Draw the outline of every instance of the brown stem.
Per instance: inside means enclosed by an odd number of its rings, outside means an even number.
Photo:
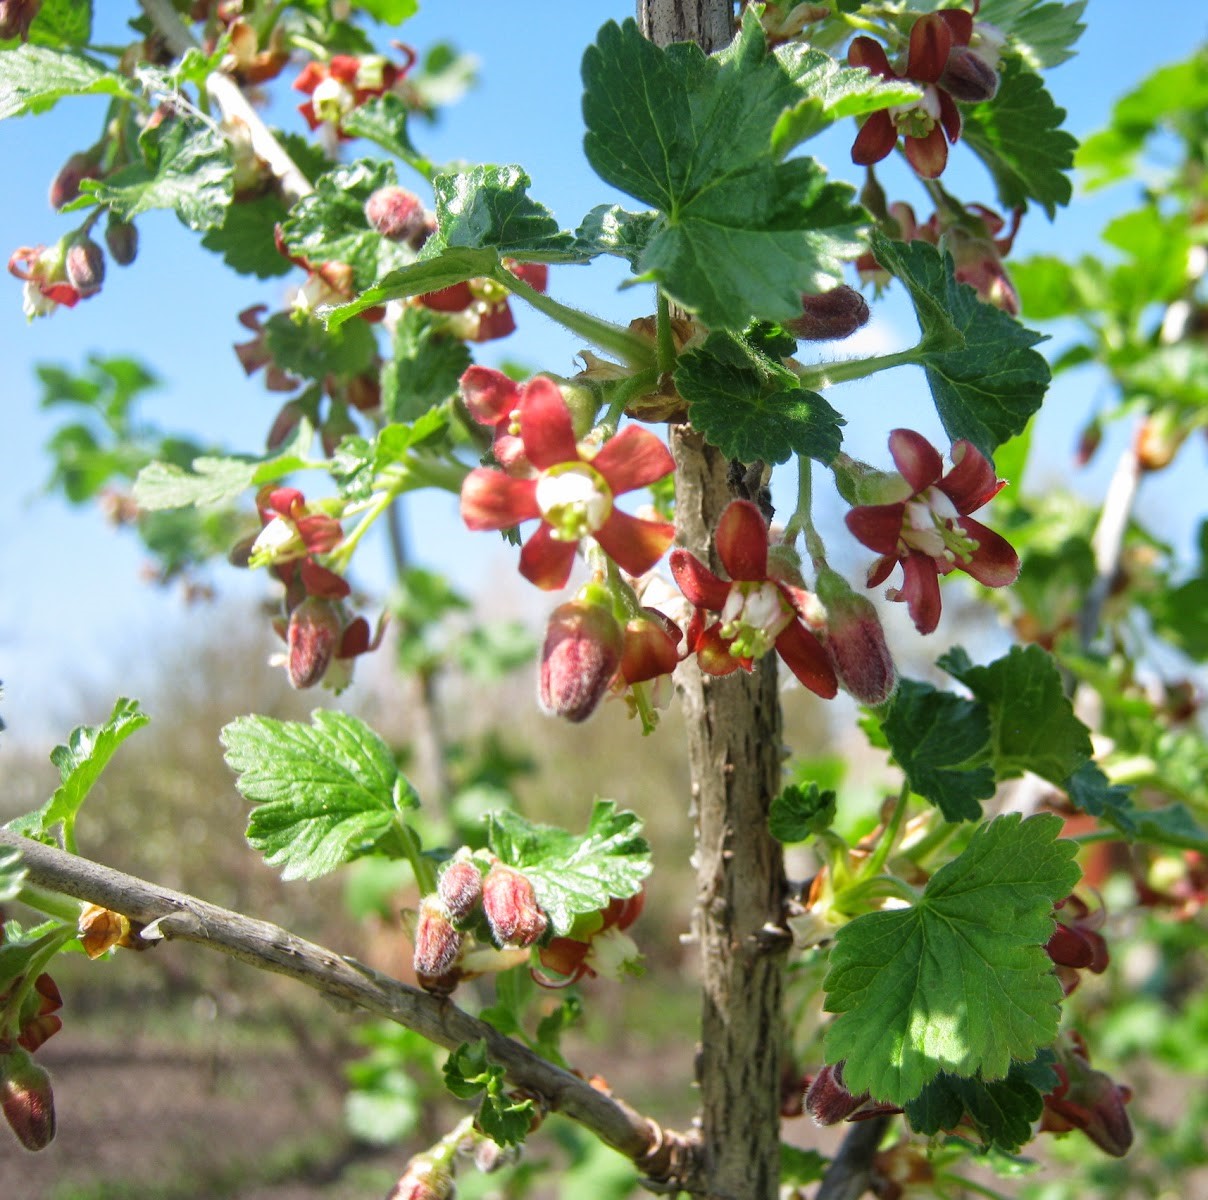
[[[870,1188],[873,1159],[891,1119],[889,1116],[878,1116],[853,1124],[846,1135],[839,1151],[832,1160],[813,1200],[858,1200]]]
[[[268,923],[147,882],[2,829],[0,844],[20,850],[29,885],[99,905],[146,927],[152,925],[161,937],[198,943],[261,969],[288,976],[341,1004],[349,1004],[399,1024],[448,1049],[484,1038],[491,1059],[504,1068],[512,1084],[539,1097],[543,1106],[576,1120],[613,1148],[630,1158],[653,1179],[688,1187],[692,1169],[690,1140],[659,1125],[453,1005]]]

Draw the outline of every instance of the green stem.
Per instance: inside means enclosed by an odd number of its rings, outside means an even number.
[[[540,292],[501,267],[492,275],[493,279],[515,295],[574,333],[639,370],[645,370],[656,366],[656,354],[648,340],[638,336],[619,326],[563,304]]]
[[[413,871],[421,896],[425,896],[436,890],[437,880],[436,866],[422,854],[422,846],[416,833],[399,818],[398,827],[404,854]]]
[[[355,528],[328,556],[327,564],[330,569],[340,574],[346,569],[356,548],[368,530],[393,502],[397,494],[393,488],[375,494]]]
[[[910,791],[908,783],[903,783],[888,823],[873,853],[867,861],[861,872],[861,880],[878,875],[883,869],[900,833],[908,806]]]
[[[66,943],[76,936],[78,921],[78,909],[77,918],[71,925],[65,925],[45,933],[34,945],[38,947],[30,956],[18,984],[12,990],[0,1012],[0,1037],[16,1036],[20,1013],[26,997],[33,989],[39,976],[43,973],[45,968]]]
[[[798,457],[798,495],[796,508],[786,526],[783,540],[786,545],[792,545],[799,532],[803,534],[806,548],[816,568],[821,568],[826,562],[825,545],[812,519],[812,461],[808,456],[802,455]]]
[[[656,317],[657,343],[657,365],[659,374],[670,373],[674,368],[677,356],[671,319],[669,299],[660,288],[657,293],[657,313]]]
[[[945,1172],[938,1178],[937,1182],[950,1182],[955,1184],[960,1188],[972,1191],[993,1200],[1010,1200],[1004,1194],[998,1191],[957,1174],[949,1172]]]
[[[917,904],[921,897],[920,892],[900,878],[892,875],[878,875],[871,878],[863,879],[836,892],[831,907],[844,914],[858,913],[868,901],[885,897],[896,897],[905,900],[912,905]]]
[[[821,390],[839,383],[864,378],[873,374],[899,366],[916,364],[925,348],[924,343],[920,343],[909,349],[881,356],[796,367],[796,372],[804,387],[810,390]]]
[[[78,927],[79,917],[82,910],[81,902],[58,892],[51,891],[31,885],[26,884],[21,887],[17,897],[20,902],[40,912],[60,920],[74,928]]]
[[[916,864],[922,864],[954,835],[960,827],[959,823],[945,821],[941,819],[938,824],[918,841],[903,851],[904,855]]]
[[[629,403],[636,397],[653,390],[657,386],[660,370],[652,367],[620,380],[613,389],[608,410],[598,426],[605,434],[606,438],[615,435],[620,419]]]

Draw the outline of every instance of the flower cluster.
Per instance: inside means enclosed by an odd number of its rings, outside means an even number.
[[[992,464],[970,443],[961,439],[951,447],[952,468],[945,472],[940,454],[917,432],[898,428],[890,434],[889,447],[899,475],[863,479],[859,489],[884,502],[859,505],[847,513],[846,524],[858,540],[881,556],[869,570],[867,584],[872,588],[885,581],[899,562],[904,570],[902,587],[886,592],[888,599],[905,602],[918,632],[927,635],[936,629],[942,609],[938,577],[960,568],[986,587],[1006,587],[1017,578],[1021,566],[1016,552],[1001,536],[968,516],[991,500],[1006,484],[996,478]]]
[[[853,39],[847,59],[852,67],[862,67],[883,78],[908,80],[923,86],[921,99],[871,114],[860,129],[852,148],[852,161],[869,166],[886,158],[902,135],[906,157],[919,176],[930,179],[940,176],[947,165],[948,144],[958,142],[963,122],[956,101],[977,102],[992,99],[998,87],[997,65],[1003,37],[984,22],[976,26],[973,13],[958,9],[947,9],[920,17],[912,26],[904,69],[895,72],[881,44],[866,35]]]
[[[313,61],[307,64],[293,84],[294,89],[311,97],[297,108],[313,131],[325,124],[333,128],[342,140],[350,138],[342,129],[342,120],[351,112],[373,98],[395,89],[415,63],[415,54],[409,47],[399,46],[405,58],[403,64],[394,64],[381,55],[357,56],[336,53],[326,62]]]
[[[511,334],[516,328],[515,319],[510,307],[507,289],[501,284],[489,278],[476,278],[417,296],[414,302],[435,312],[448,314],[450,331],[465,341],[482,342],[500,339]],[[505,258],[504,267],[539,293],[545,293],[548,285],[548,266],[540,263],[524,263]]]

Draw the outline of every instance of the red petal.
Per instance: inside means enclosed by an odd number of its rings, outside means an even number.
[[[903,573],[903,584],[896,599],[905,602],[916,628],[920,634],[929,634],[937,628],[941,611],[941,601],[936,561],[927,555],[913,553],[902,559]]]
[[[906,74],[911,79],[927,83],[935,83],[946,67],[953,43],[953,32],[941,16],[933,13],[918,19],[911,30]]]
[[[640,576],[652,568],[661,558],[674,539],[675,529],[672,523],[640,519],[614,508],[606,522],[594,535],[596,540],[612,560],[632,576]]]
[[[505,337],[515,331],[516,327],[514,316],[506,300],[491,307],[480,316],[476,330],[470,340],[480,343]]]
[[[863,506],[852,509],[846,514],[845,521],[851,533],[864,545],[882,555],[891,557],[896,561],[904,514],[904,504],[899,503],[887,505]],[[870,586],[876,585],[870,580]]]
[[[897,140],[897,131],[888,113],[884,110],[872,113],[860,129],[852,147],[851,156],[854,163],[867,166],[883,160],[892,150]]]
[[[591,465],[605,478],[614,494],[622,494],[648,485],[663,478],[674,470],[674,461],[669,450],[653,433],[631,424],[606,443],[591,461]]]
[[[326,73],[322,65],[312,60],[302,70],[292,84],[293,89],[310,95],[325,77]]]
[[[336,654],[338,658],[352,658],[367,652],[370,648],[370,627],[365,617],[357,617],[343,632]]]
[[[673,578],[683,594],[694,607],[720,613],[728,597],[731,585],[718,577],[704,564],[687,550],[679,548],[672,551],[669,562]]]
[[[532,479],[517,479],[498,471],[486,468],[474,468],[463,482],[460,500],[460,509],[463,521],[470,530],[495,530],[507,528],[520,522],[541,515],[536,500],[536,481]]]
[[[868,570],[866,580],[866,587],[873,588],[885,581],[898,563],[899,559],[896,553],[884,556],[877,560]]]
[[[516,407],[520,394],[519,386],[503,372],[475,364],[465,371],[459,381],[460,393],[468,411],[477,423],[489,426],[495,425]]]
[[[577,542],[554,539],[549,526],[543,523],[522,547],[519,565],[521,575],[542,590],[556,590],[564,586],[568,579],[574,562]]]
[[[526,263],[507,260],[504,264],[507,270],[519,279],[528,284],[542,294],[547,291],[549,269],[547,264],[539,263]]]
[[[544,376],[537,376],[524,386],[519,407],[520,434],[529,460],[537,469],[542,470],[561,463],[578,461],[580,457],[576,443],[570,414],[565,401],[555,384]]]
[[[472,305],[474,298],[467,282],[462,282],[439,290],[423,294],[417,297],[420,304],[434,311],[449,312],[460,312]]]
[[[952,450],[953,468],[939,481],[938,488],[949,497],[961,515],[976,511],[989,501],[1005,486],[1005,482],[997,479],[993,465],[969,442],[962,439],[953,444]]]
[[[971,40],[974,22],[973,13],[962,9],[946,9],[936,14],[942,19],[949,29],[954,45],[968,46]]]
[[[906,138],[904,148],[907,159],[915,171],[920,177],[928,179],[938,178],[946,167],[948,150],[943,128],[938,123],[925,138]]]
[[[760,581],[768,579],[768,529],[763,517],[756,505],[748,501],[736,500],[729,504],[720,517],[715,537],[718,556],[732,580]]]
[[[962,128],[962,120],[960,112],[954,100],[947,91],[941,89],[938,91],[940,106],[940,123],[950,143],[955,144],[959,139]]]
[[[701,670],[708,674],[716,676],[725,676],[740,668],[750,671],[752,664],[751,660],[741,658],[730,653],[730,642],[720,636],[718,623],[715,623],[703,631],[696,644],[697,660]]]
[[[820,642],[798,621],[792,621],[781,633],[776,640],[776,648],[782,659],[802,684],[823,698],[831,698],[836,695],[838,688],[837,678],[829,657]]]
[[[909,429],[894,429],[889,436],[889,448],[896,467],[917,494],[939,481],[943,472],[943,463],[941,455],[921,434]]]
[[[959,567],[986,587],[1002,587],[1014,583],[1020,571],[1020,560],[1011,545],[997,533],[971,518],[962,517],[956,523],[967,535],[979,543],[979,547],[968,564],[960,563]]]
[[[339,575],[319,565],[308,558],[300,560],[299,574],[307,595],[324,599],[341,599],[347,597],[351,591],[350,584]]]
[[[861,36],[853,39],[848,52],[848,64],[853,67],[862,67],[877,75],[887,78],[897,78],[890,65],[885,51],[882,45],[870,37]]]
[[[670,619],[655,610],[645,609],[640,616],[630,619],[626,625],[620,671],[626,683],[631,684],[645,681],[673,672],[679,660],[678,647],[683,633]]]

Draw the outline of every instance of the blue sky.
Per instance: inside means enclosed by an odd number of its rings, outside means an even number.
[[[0,471],[7,510],[0,531],[0,677],[6,686],[2,712],[14,738],[48,744],[74,724],[104,715],[81,710],[77,684],[86,683],[117,696],[148,675],[156,649],[174,632],[212,618],[204,608],[183,610],[178,593],[138,582],[142,554],[133,539],[111,530],[93,510],[75,510],[40,493],[50,467],[42,449],[55,424],[39,411],[34,365],[48,360],[79,369],[89,352],[139,356],[164,382],[144,407],[147,419],[246,451],[258,450],[276,405],[258,382],[246,380],[230,347],[243,336],[235,314],[255,302],[279,308],[283,287],[229,274],[170,213],[142,218],[139,262],[124,270],[111,267],[102,294],[76,307],[28,325],[21,311],[19,282],[0,283],[0,349],[6,368]],[[631,5],[603,0],[430,3],[400,33],[420,50],[449,39],[480,58],[480,84],[433,129],[416,128],[416,139],[434,161],[521,162],[533,177],[532,192],[570,228],[595,204],[625,199],[595,179],[581,153],[579,58],[602,22],[631,15]],[[1189,0],[1091,0],[1080,56],[1049,74],[1050,91],[1070,113],[1070,131],[1082,135],[1103,124],[1113,100],[1156,66],[1183,56],[1205,33],[1204,9]],[[64,158],[93,141],[105,108],[101,98],[63,101],[49,116],[0,122],[0,152],[9,166],[0,196],[0,226],[7,249],[55,240],[75,222],[50,211],[45,191]],[[885,429],[909,423],[942,442],[921,375],[908,368],[833,393],[849,419],[848,452],[883,463]],[[451,498],[420,499],[407,514],[416,555],[471,590],[506,562],[490,538],[489,548],[461,530]],[[1028,216],[1015,253],[1089,251],[1103,222],[1135,200],[1128,186],[1076,201],[1050,225],[1040,213]],[[1088,410],[1097,381],[1084,371],[1058,383],[1042,416],[1038,476],[1066,473],[1074,431]],[[622,321],[653,309],[644,289],[619,293],[620,264],[555,270],[550,289],[561,298]],[[487,364],[505,356],[567,374],[578,344],[536,313],[518,312],[519,333],[482,351]],[[1191,486],[1204,493],[1204,457],[1197,444],[1179,470],[1147,487],[1141,510],[1163,535],[1184,542],[1191,523],[1176,501]],[[914,341],[914,319],[892,298],[864,337],[864,348],[890,349]],[[988,182],[971,155],[958,149],[944,182],[963,199],[993,201]],[[819,138],[810,149],[838,175],[858,181],[847,155],[854,124]],[[100,9],[98,35],[120,42],[121,16],[135,7],[106,0]],[[360,579],[370,587],[386,582],[384,553],[370,543],[359,565]],[[906,175],[887,171],[882,178],[893,198],[911,200],[925,214],[923,195]],[[260,583],[219,568],[213,579],[225,593],[260,594]],[[1078,485],[1091,494],[1103,488],[1111,445]],[[288,97],[273,110],[273,118],[288,123]]]

